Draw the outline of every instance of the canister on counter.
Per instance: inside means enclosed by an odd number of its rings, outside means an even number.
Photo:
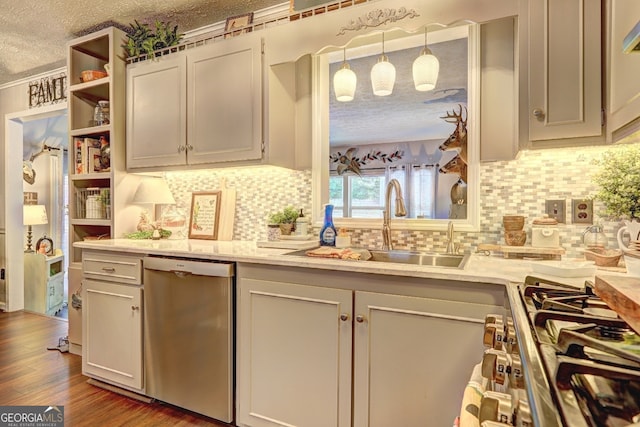
[[[559,247],[560,245],[558,223],[556,219],[548,217],[548,215],[543,215],[545,216],[533,220],[531,233],[532,235],[532,246],[537,247]]]

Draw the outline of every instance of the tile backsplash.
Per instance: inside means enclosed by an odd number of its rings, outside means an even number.
[[[565,200],[567,223],[559,225],[561,245],[567,250],[566,257],[579,257],[582,244],[582,234],[588,225],[582,224],[571,224],[571,199],[591,198],[598,189],[591,183],[591,178],[597,167],[593,162],[607,150],[616,150],[619,146],[596,146],[592,147],[568,148],[521,151],[516,160],[485,163],[481,164],[480,172],[481,184],[480,232],[456,232],[456,241],[462,249],[475,251],[475,247],[481,243],[504,243],[502,235],[502,216],[507,214],[526,215],[527,243],[531,241],[531,220],[544,215],[545,199]],[[258,167],[220,169],[196,171],[166,172],[166,179],[180,207],[188,211],[190,204],[192,191],[208,191],[222,188],[222,181],[226,180],[226,185],[237,189],[236,214],[234,228],[234,240],[261,240],[266,238],[266,219],[269,213],[289,205],[302,207],[306,213],[311,213],[311,172],[262,166]],[[395,249],[445,250],[445,231],[411,231],[393,230],[392,235]],[[365,247],[381,247],[380,229],[350,229],[353,244]],[[610,247],[617,247],[615,235],[620,224],[616,221],[602,223]],[[593,206],[596,219],[602,206],[596,201]]]

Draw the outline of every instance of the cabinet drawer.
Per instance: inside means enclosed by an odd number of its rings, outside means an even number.
[[[83,276],[86,278],[91,278],[100,280],[111,281],[128,284],[142,284],[142,259],[138,257],[125,255],[120,255],[101,252],[83,251],[82,266],[83,264]]]

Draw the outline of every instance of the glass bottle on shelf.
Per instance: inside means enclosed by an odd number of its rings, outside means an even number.
[[[94,109],[93,125],[96,126],[106,125],[110,123],[109,118],[109,101],[105,100],[99,100]]]

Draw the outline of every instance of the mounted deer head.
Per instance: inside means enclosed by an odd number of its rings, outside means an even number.
[[[453,110],[450,114],[447,110],[447,115],[443,117],[439,117],[450,123],[455,123],[456,127],[454,131],[439,147],[440,150],[445,151],[453,150],[459,148],[459,153],[464,162],[467,162],[467,116],[468,116],[466,108],[464,106],[465,113],[465,117],[463,120],[463,108],[461,104],[459,104],[459,114]]]
[[[467,183],[467,164],[461,158],[460,154],[458,154],[438,170],[439,172],[444,174],[449,173],[454,173],[459,174],[461,182]]]

